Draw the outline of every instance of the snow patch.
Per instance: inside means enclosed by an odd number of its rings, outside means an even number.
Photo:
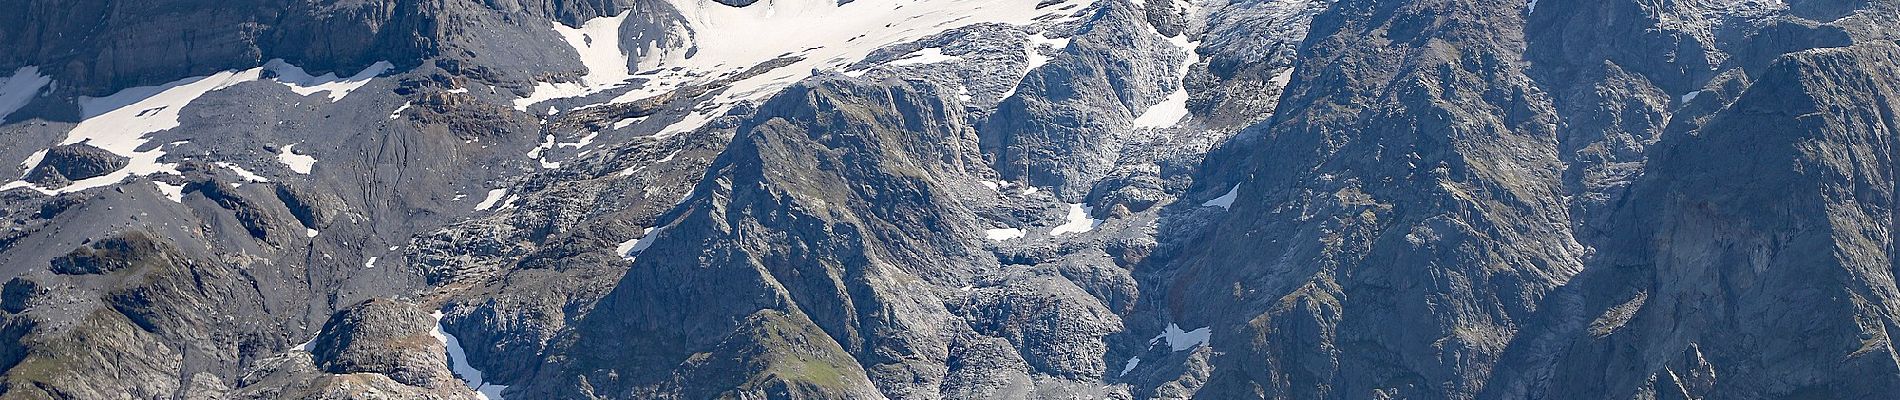
[[[645,119],[647,117],[636,117],[632,118],[627,118],[617,121],[612,125],[612,129],[616,130],[620,130],[639,122]]]
[[[393,120],[399,118],[402,112],[412,107],[412,102],[406,102],[400,106],[392,111],[388,118]]]
[[[1051,231],[1051,236],[1058,236],[1069,233],[1082,233],[1091,231],[1101,224],[1102,220],[1090,218],[1089,215],[1093,208],[1077,203],[1070,203],[1066,223],[1056,227]]]
[[[318,76],[312,76],[301,68],[290,64],[280,59],[273,59],[265,64],[264,68],[273,72],[276,76],[271,79],[285,85],[297,94],[307,96],[322,92],[328,92],[327,98],[332,102],[340,101],[349,94],[365,85],[372,79],[385,73],[395,67],[387,61],[380,61],[375,63],[356,74],[347,78],[340,78],[333,72]]]
[[[1211,327],[1204,327],[1188,331],[1182,331],[1176,324],[1170,323],[1160,334],[1151,339],[1149,345],[1154,345],[1166,340],[1172,350],[1177,352],[1187,350],[1202,345],[1207,345],[1211,337]]]
[[[310,174],[314,165],[317,160],[312,156],[297,154],[293,152],[292,148],[295,144],[283,146],[277,156],[278,160],[294,172],[301,174]]]
[[[1235,184],[1230,190],[1230,191],[1221,196],[1203,203],[1202,206],[1207,207],[1220,207],[1224,209],[1230,209],[1234,201],[1237,197],[1237,191],[1240,184]]]
[[[256,182],[260,183],[269,182],[271,181],[267,178],[251,172],[233,163],[227,162],[215,162],[214,164],[231,170],[239,176],[250,182]]]
[[[1174,125],[1190,114],[1187,106],[1188,94],[1184,88],[1180,88],[1169,94],[1164,100],[1149,107],[1132,121],[1134,128],[1166,128]]]
[[[567,143],[560,143],[556,146],[558,147],[580,148],[590,144],[599,136],[599,132],[588,132],[590,133],[581,138],[577,142]]]
[[[39,75],[38,66],[25,66],[17,69],[8,78],[0,78],[0,121],[2,121],[13,112],[29,104],[39,93],[41,89],[52,82],[52,77]]]
[[[1120,372],[1119,376],[1124,376],[1133,370],[1137,367],[1141,360],[1139,356],[1134,356],[1127,360],[1124,367]]]
[[[372,257],[368,257],[364,264],[364,269],[370,269],[375,268],[375,264],[378,259],[379,258],[375,256],[370,256]]]
[[[486,210],[492,207],[505,196],[509,190],[505,188],[489,190],[485,198],[475,206],[474,211]]]
[[[986,231],[986,235],[989,240],[996,241],[1002,241],[1024,237],[1026,235],[1026,231],[1016,228],[1000,228],[998,229],[990,229]]]
[[[1680,103],[1687,103],[1697,98],[1703,91],[1701,90],[1697,90],[1682,95],[1678,98]]]
[[[645,228],[641,237],[624,241],[616,247],[616,252],[621,255],[624,259],[633,260],[635,256],[650,247],[659,234],[665,230],[665,226],[656,228]]]
[[[164,197],[172,201],[182,204],[183,191],[184,187],[183,185],[174,185],[161,181],[152,181]]]
[[[1283,89],[1290,83],[1293,73],[1293,67],[1287,67],[1273,77],[1268,80],[1275,88]]]
[[[557,139],[553,134],[544,135],[544,140],[538,145],[527,153],[527,158],[537,161],[542,168],[551,169],[559,168],[560,163],[547,161],[544,153],[548,150],[554,149],[557,144]]]
[[[947,55],[943,53],[941,48],[937,47],[930,47],[912,53],[914,56],[889,62],[887,65],[898,66],[917,65],[928,64],[961,60],[961,56]]]
[[[319,231],[315,229],[311,229],[307,228],[304,235],[308,238],[313,238],[319,235]]]
[[[485,381],[483,372],[470,365],[465,350],[458,339],[453,335],[446,332],[441,322],[444,315],[440,310],[431,313],[436,323],[430,334],[445,345],[448,355],[451,371],[463,380],[466,384],[477,392],[476,398],[486,400],[504,400],[500,393],[509,386],[489,383]]]

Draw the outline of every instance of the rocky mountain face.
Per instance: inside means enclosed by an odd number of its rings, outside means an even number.
[[[1890,335],[1900,324],[1893,205],[1900,91],[1900,3],[1884,0],[1686,1],[1360,0],[577,0],[15,1],[0,19],[0,149],[0,287],[0,399],[974,399],[978,398],[1571,399],[1885,398],[1900,390],[1900,362]]]

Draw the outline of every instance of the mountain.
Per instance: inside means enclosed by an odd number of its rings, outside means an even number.
[[[1899,389],[1900,267],[1894,260],[1895,133],[1900,131],[1900,2],[1881,0],[1500,1],[1496,0],[253,0],[13,0],[0,15],[0,175],[0,295],[0,399],[1178,399],[1604,399],[1886,398]]]

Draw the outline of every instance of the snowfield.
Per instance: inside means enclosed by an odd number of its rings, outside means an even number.
[[[628,14],[595,18],[577,28],[557,25],[555,29],[575,50],[588,70],[579,82],[537,84],[533,93],[514,102],[520,111],[545,100],[585,96],[628,84],[636,71],[651,71],[660,86],[637,89],[610,101],[619,104],[657,95],[694,79],[709,81],[726,77],[780,57],[796,57],[796,62],[735,82],[714,101],[718,106],[689,116],[688,120],[662,130],[666,133],[689,131],[724,113],[734,101],[763,98],[818,71],[836,71],[861,60],[879,48],[915,40],[960,27],[984,23],[1027,25],[1067,12],[1055,6],[1039,8],[1036,0],[861,0],[842,3],[831,0],[763,0],[745,7],[732,7],[710,0],[666,0],[685,23],[671,27],[685,40],[675,47],[640,49],[651,57],[631,59],[617,36]],[[956,60],[937,49],[926,49],[915,56],[891,63],[900,66]],[[1066,45],[1066,40],[1041,39],[1038,43]]]
[[[227,71],[205,77],[188,78],[157,86],[128,88],[106,97],[96,98],[82,97],[78,100],[84,119],[58,144],[63,145],[84,143],[130,159],[126,167],[104,175],[80,180],[58,189],[46,189],[25,181],[15,181],[0,187],[0,191],[21,187],[30,188],[48,195],[73,192],[112,185],[132,176],[142,176],[160,173],[177,174],[177,164],[157,161],[166,153],[160,145],[143,151],[137,150],[147,143],[149,134],[177,127],[181,110],[193,101],[207,93],[259,78],[262,68],[241,71]]]

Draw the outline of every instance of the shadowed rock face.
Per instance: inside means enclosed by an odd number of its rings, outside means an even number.
[[[1152,0],[1045,1],[1016,23],[970,23],[1023,4],[919,1],[408,0],[157,2],[25,0],[0,17],[0,74],[35,65],[25,79],[0,81],[0,105],[24,104],[0,129],[0,287],[0,398],[401,399],[1059,399],[1606,399],[1883,398],[1900,388],[1891,333],[1900,326],[1892,227],[1900,58],[1893,1]],[[711,65],[713,37],[823,10],[841,25],[861,12],[919,9],[962,18],[900,32],[849,32],[820,48],[761,49],[759,65]],[[133,167],[147,171],[112,185],[61,194],[72,183]],[[380,75],[344,79],[381,60],[396,66]],[[767,42],[833,33],[818,24]]]

